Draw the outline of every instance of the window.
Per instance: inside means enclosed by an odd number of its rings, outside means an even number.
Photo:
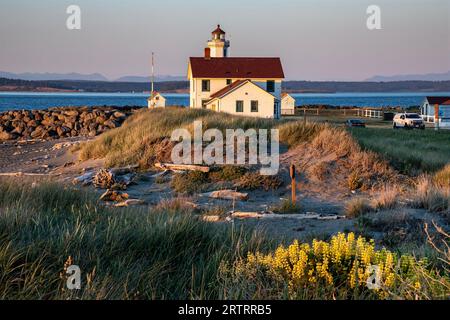
[[[269,92],[275,92],[275,81],[273,80],[268,80],[266,86],[267,84],[266,91]]]
[[[202,92],[209,92],[210,90],[210,80],[202,80]]]
[[[258,101],[256,101],[252,100],[251,103],[251,112],[258,112]]]
[[[230,85],[232,83],[232,79],[227,79],[226,82],[227,85]]]
[[[206,104],[209,100],[208,99],[204,99],[204,101],[202,98],[202,108],[206,109],[204,108],[206,108]]]
[[[407,114],[406,117],[408,119],[421,119],[421,117],[417,114]]]
[[[236,102],[236,112],[243,112],[244,110],[244,102],[239,100],[237,101]]]

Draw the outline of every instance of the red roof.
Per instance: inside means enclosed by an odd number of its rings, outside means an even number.
[[[223,78],[227,79],[234,78],[242,78],[246,79],[250,78],[257,79],[284,79],[284,74],[280,58],[249,58],[235,57],[215,58],[191,57],[190,62],[193,78]]]
[[[434,104],[443,105],[450,105],[450,97],[426,97],[427,100],[430,105],[436,105]]]
[[[258,86],[250,80],[246,79],[247,80],[240,80],[236,81],[220,90],[214,93],[209,97],[211,98],[208,102],[208,103],[217,98],[221,98],[223,97],[247,83],[249,83],[255,86],[261,90],[272,96],[275,98],[277,98],[270,93]]]
[[[250,80],[238,80],[218,91],[214,93],[209,97],[212,99],[217,98],[225,95],[241,85]]]
[[[220,27],[220,25],[217,25],[217,28],[211,33],[214,34],[225,34],[225,33]]]

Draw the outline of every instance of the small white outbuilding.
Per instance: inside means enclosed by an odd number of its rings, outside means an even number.
[[[439,97],[426,97],[424,102],[421,108],[421,115],[423,119],[427,122],[434,123],[436,127],[441,128],[450,128],[450,96],[443,96]]]
[[[284,115],[294,115],[295,113],[295,107],[296,101],[292,96],[287,93],[282,93],[281,98],[281,114]]]
[[[166,98],[161,95],[160,93],[156,92],[154,92],[148,99],[148,108],[166,107]]]

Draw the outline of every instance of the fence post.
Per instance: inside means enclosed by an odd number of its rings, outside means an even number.
[[[290,167],[291,186],[291,200],[294,205],[296,202],[296,178],[295,165],[292,164]]]

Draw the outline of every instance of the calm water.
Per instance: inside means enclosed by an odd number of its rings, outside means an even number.
[[[8,110],[23,109],[42,109],[50,107],[65,106],[101,106],[105,105],[122,106],[147,106],[147,102],[148,94],[140,93],[24,93],[0,92],[0,112]],[[439,92],[437,93],[349,93],[325,94],[293,94],[297,105],[323,104],[341,106],[375,107],[390,106],[400,106],[404,107],[421,105],[426,95],[439,96],[441,95],[450,96],[450,92]],[[167,99],[167,105],[176,105],[187,106],[189,103],[189,95],[185,94],[163,94]]]

